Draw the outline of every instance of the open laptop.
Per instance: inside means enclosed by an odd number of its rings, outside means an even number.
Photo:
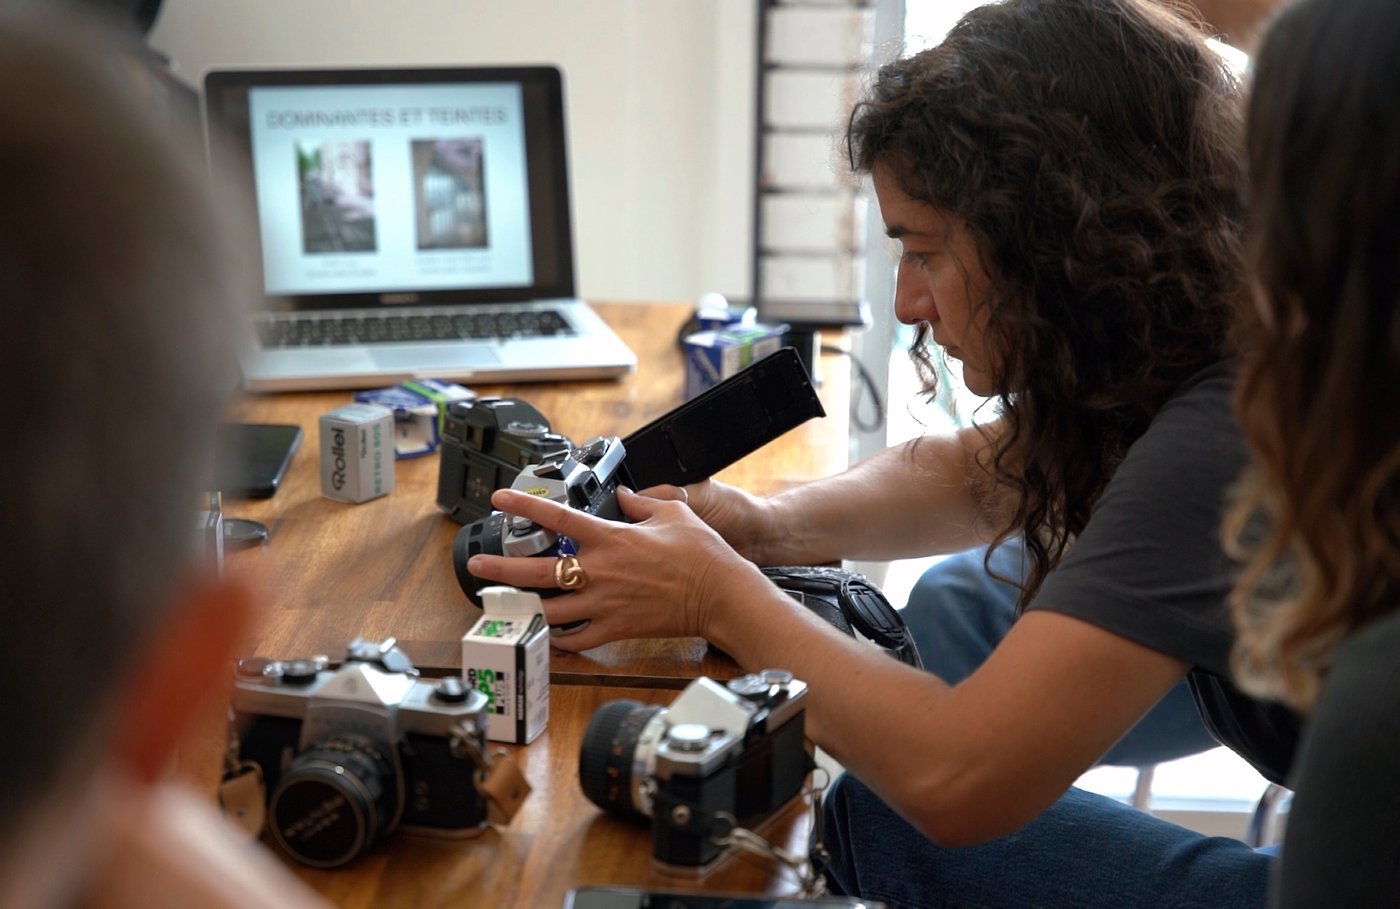
[[[553,67],[511,68],[214,70],[203,79],[209,137],[213,178],[234,176],[255,193],[266,307],[259,311],[243,362],[245,388],[256,391],[375,387],[421,376],[482,383],[610,377],[633,370],[636,356],[575,292],[562,79]]]

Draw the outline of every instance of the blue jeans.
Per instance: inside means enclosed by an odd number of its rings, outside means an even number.
[[[1018,587],[990,576],[983,564],[985,547],[953,555],[929,568],[917,582],[902,613],[916,643],[926,669],[952,685],[962,680],[980,665],[1009,630],[1014,618]],[[1204,727],[1185,681],[1180,682],[1100,759],[1100,764],[1139,766],[1171,760],[1214,748],[1217,744]],[[1023,547],[1018,537],[993,550],[991,566],[998,575],[1021,579]]]
[[[986,909],[1008,907],[1043,909],[1144,909],[1148,907],[1218,907],[1236,909],[1265,906],[1273,859],[1234,839],[1201,835],[1099,795],[1072,788],[1043,814],[1016,833],[982,844],[954,849],[938,847],[899,817],[860,782],[848,774],[841,776],[824,801],[824,836],[833,858],[826,877],[833,891],[886,902],[891,907]]]

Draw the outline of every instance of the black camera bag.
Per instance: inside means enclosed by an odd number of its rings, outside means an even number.
[[[868,639],[904,663],[922,669],[922,662],[911,634],[901,615],[889,602],[880,590],[863,575],[842,568],[799,566],[770,566],[760,569],[774,584],[831,624],[854,637]]]

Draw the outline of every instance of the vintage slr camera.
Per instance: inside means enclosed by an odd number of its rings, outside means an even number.
[[[565,454],[573,446],[569,439],[552,431],[546,418],[532,405],[518,399],[488,397],[450,403],[444,416],[437,497],[437,505],[459,523],[465,524],[491,513],[490,496],[496,489],[509,487],[523,467]]]
[[[592,718],[584,734],[579,763],[580,784],[588,799],[610,814],[652,818],[653,860],[667,870],[702,875],[725,853],[725,836],[737,826],[752,830],[798,794],[813,764],[804,734],[804,703],[807,686],[784,670],[768,669],[759,674],[741,676],[724,685],[703,676],[693,681],[668,708],[625,700],[606,703]]]
[[[238,661],[232,698],[229,751],[240,766],[252,762],[260,768],[267,794],[267,826],[278,845],[299,862],[318,867],[337,867],[350,862],[382,837],[401,827],[432,828],[469,835],[478,832],[487,822],[487,804],[478,787],[478,770],[486,763],[487,698],[455,677],[424,682],[392,638],[375,644],[358,638],[349,645],[344,664],[331,670],[324,657],[283,661],[255,658]]]
[[[597,437],[579,448],[521,469],[510,488],[528,492],[610,520],[623,520],[616,496],[626,449],[620,439]],[[468,596],[478,603],[481,588],[495,582],[479,580],[467,570],[467,559],[479,553],[514,556],[554,556],[574,553],[574,542],[523,518],[493,511],[489,516],[465,526],[458,533],[453,545],[453,560],[459,582]],[[542,598],[566,592],[556,588],[538,590]]]

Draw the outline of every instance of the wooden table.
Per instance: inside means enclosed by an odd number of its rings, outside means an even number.
[[[344,869],[318,870],[291,865],[300,877],[341,907],[534,907],[558,909],[569,887],[604,884],[662,888],[702,888],[738,892],[794,893],[798,886],[797,876],[769,861],[738,852],[730,855],[700,881],[662,872],[651,864],[650,827],[642,821],[607,816],[585,798],[578,782],[579,744],[588,721],[603,703],[624,698],[651,704],[670,704],[675,691],[573,685],[551,687],[551,720],[545,732],[528,746],[501,746],[514,755],[534,789],[508,827],[488,828],[473,839],[458,840],[403,833]],[[810,826],[810,803],[804,798],[789,804],[763,833],[790,851],[803,848]]]
[[[461,592],[449,556],[458,525],[436,508],[437,455],[396,462],[396,489],[389,496],[354,506],[320,496],[318,415],[350,401],[347,391],[246,396],[231,409],[233,420],[301,425],[306,435],[280,491],[268,501],[225,501],[225,515],[256,519],[270,526],[271,541],[261,549],[229,555],[228,568],[249,580],[266,608],[264,621],[246,651],[280,659],[324,653],[338,660],[351,637],[394,638],[426,675],[456,673],[460,666],[460,639],[481,613]],[[696,675],[733,676],[736,666],[698,639],[617,642],[582,654],[551,653],[551,718],[547,731],[531,745],[511,749],[535,790],[511,824],[462,842],[402,834],[349,868],[324,872],[297,867],[297,872],[341,906],[559,906],[568,887],[585,884],[686,885],[652,868],[648,827],[604,816],[583,797],[576,780],[579,745],[586,722],[603,703],[625,697],[666,705]],[[687,304],[597,304],[597,308],[639,356],[637,372],[621,380],[470,387],[480,394],[522,398],[547,415],[553,429],[579,442],[595,435],[625,435],[682,403],[683,367],[676,334],[690,312]],[[840,357],[826,354],[820,367],[822,399],[828,415],[800,426],[719,475],[719,479],[762,494],[846,467],[848,371]],[[179,771],[212,790],[223,742],[222,710],[211,704],[209,721],[196,731],[180,754]],[[739,856],[705,878],[705,888],[790,892],[794,880],[771,864]],[[795,809],[778,834],[791,847],[805,838],[807,822]]]
[[[236,404],[233,416],[244,421],[301,424],[306,436],[280,491],[269,500],[226,502],[227,515],[261,520],[271,529],[271,541],[264,549],[230,558],[237,570],[253,574],[271,608],[258,642],[263,655],[281,657],[324,653],[335,657],[356,633],[370,639],[394,635],[423,670],[449,670],[459,665],[458,640],[481,613],[461,592],[449,556],[459,526],[440,512],[435,503],[438,468],[437,455],[397,461],[394,493],[359,505],[340,503],[320,496],[318,416],[349,401],[348,392],[248,396]],[[578,442],[597,435],[626,435],[682,403],[683,364],[675,339],[690,310],[688,305],[600,304],[598,309],[639,356],[638,370],[624,380],[473,387],[479,394],[518,397],[540,409],[555,430]],[[838,472],[847,465],[848,370],[840,357],[827,355],[820,392],[828,416],[805,423],[719,474],[722,480],[758,493],[768,493],[794,483]],[[703,642],[694,639],[611,645],[577,656],[556,652],[552,668],[557,683],[577,674],[593,682],[624,674],[633,685],[646,678],[688,679],[698,672],[721,671],[729,663],[708,653]]]

